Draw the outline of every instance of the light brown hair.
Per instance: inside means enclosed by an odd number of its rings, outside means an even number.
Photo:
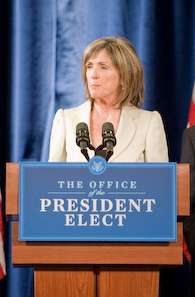
[[[94,41],[88,45],[84,52],[82,62],[82,72],[85,88],[87,98],[91,99],[90,96],[87,84],[86,73],[86,65],[89,59],[104,49],[106,50],[112,61],[119,73],[121,82],[121,91],[119,101],[120,104],[127,102],[131,103],[135,106],[139,106],[143,100],[144,90],[144,84],[143,69],[140,61],[138,57],[135,49],[131,43],[125,38],[121,37],[104,37],[106,38],[101,38]]]

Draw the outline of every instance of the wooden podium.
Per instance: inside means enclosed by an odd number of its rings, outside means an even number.
[[[12,263],[18,265],[29,265],[35,267],[34,276],[34,291],[36,297],[125,297],[157,297],[159,289],[159,273],[160,265],[181,265],[183,261],[183,239],[182,222],[178,222],[178,238],[176,242],[172,243],[79,243],[45,242],[26,242],[18,241],[18,222],[13,222],[12,247]],[[19,164],[8,163],[6,167],[6,215],[18,215],[18,182]],[[189,164],[179,164],[177,167],[177,209],[178,217],[189,215]]]

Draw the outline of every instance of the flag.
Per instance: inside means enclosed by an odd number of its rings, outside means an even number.
[[[2,279],[5,275],[6,271],[5,273],[5,259],[3,245],[3,234],[4,232],[3,225],[2,208],[2,197],[0,192],[0,279]]]
[[[191,103],[190,104],[188,116],[188,120],[187,127],[191,127],[191,126],[195,125],[195,81],[194,83],[192,93]],[[184,237],[183,246],[183,250],[184,256],[189,263],[191,263],[191,255],[188,248],[185,238]]]
[[[188,125],[186,126],[190,127],[194,125],[195,125],[195,82],[194,82],[192,94],[192,98],[189,109],[188,120]]]
[[[185,238],[184,237],[183,244],[183,253],[186,260],[190,263],[191,263],[191,255],[188,248]]]

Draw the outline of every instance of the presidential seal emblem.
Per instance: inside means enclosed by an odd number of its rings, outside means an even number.
[[[96,156],[92,158],[89,162],[89,170],[92,174],[97,175],[101,175],[106,169],[106,165],[107,163],[105,159],[99,156]]]

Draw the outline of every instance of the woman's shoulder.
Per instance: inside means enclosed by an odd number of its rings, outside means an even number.
[[[57,110],[56,115],[58,114],[60,115],[64,115],[71,114],[71,115],[78,112],[84,111],[84,110],[89,108],[91,103],[90,104],[89,100],[88,100],[83,103],[77,106],[68,108],[61,108]]]
[[[149,119],[147,120],[154,118],[161,118],[161,116],[159,112],[155,110],[156,111],[151,111],[140,108],[135,106],[130,106],[129,104],[129,107],[128,107],[131,113],[134,118],[138,118]]]

